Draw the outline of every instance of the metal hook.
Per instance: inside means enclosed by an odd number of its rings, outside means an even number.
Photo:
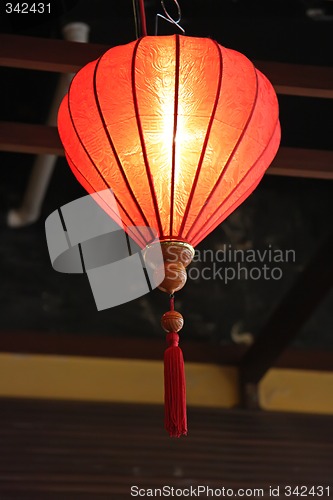
[[[158,22],[159,18],[161,18],[170,23],[175,25],[180,29],[183,34],[185,34],[185,31],[183,27],[179,24],[181,21],[181,9],[179,4],[177,0],[173,0],[177,8],[178,14],[178,19],[175,19],[168,13],[164,0],[161,0],[161,5],[165,15],[157,13],[155,21],[155,37],[158,33]]]

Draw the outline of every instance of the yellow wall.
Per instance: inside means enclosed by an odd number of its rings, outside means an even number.
[[[23,355],[2,353],[0,357],[0,397],[40,398],[138,403],[163,403],[163,361],[91,358],[68,356],[36,355]],[[299,370],[271,369],[259,386],[259,399],[261,408],[271,411],[288,411],[333,414],[333,372],[320,372]],[[187,405],[221,408],[232,408],[240,403],[238,375],[237,368],[211,364],[185,363],[187,386]]]
[[[40,355],[28,355],[0,354],[0,397],[16,397],[49,398],[81,400],[143,403],[163,403],[163,363],[159,361],[153,361],[72,357],[63,357]],[[224,407],[228,408],[238,404],[238,392],[237,369],[230,367],[222,367],[215,365],[192,363],[186,363],[187,395],[188,404],[201,406]]]
[[[291,411],[311,413],[318,413],[333,414],[333,372],[322,372],[303,370],[271,369],[264,378],[261,383],[259,389],[259,396],[261,407],[266,410],[283,411]]]

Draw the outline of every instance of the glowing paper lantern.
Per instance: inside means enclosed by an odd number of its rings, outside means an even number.
[[[165,243],[165,260],[170,249],[167,245],[172,241],[179,250],[180,260],[191,260],[188,252],[196,245],[245,200],[258,184],[277,151],[280,139],[277,98],[272,86],[244,55],[221,46],[212,40],[175,35],[167,36],[145,37],[126,45],[112,48],[99,59],[85,66],[75,77],[59,111],[59,130],[69,164],[78,180],[90,194],[110,187],[115,195],[121,220],[118,221],[142,247],[150,243],[149,231],[133,233],[132,226],[149,226],[156,229],[160,241]],[[167,281],[164,290],[172,293],[181,287],[184,281],[180,268],[179,285],[170,286]],[[174,435],[186,433],[186,419],[181,428],[169,426],[170,433]],[[177,334],[172,313],[166,324],[170,335]],[[101,206],[114,218],[114,213],[102,199]],[[171,344],[175,346],[175,339],[170,337]]]

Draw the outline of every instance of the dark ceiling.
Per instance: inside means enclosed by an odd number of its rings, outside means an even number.
[[[266,176],[253,195],[200,245],[201,249],[208,248],[217,249],[230,244],[235,249],[278,249],[295,251],[295,261],[282,264],[283,277],[279,280],[247,280],[243,278],[227,284],[220,280],[191,280],[177,298],[177,307],[186,318],[184,336],[214,345],[235,343],[238,333],[258,334],[273,311],[299,276],[321,242],[332,229],[332,180]],[[167,297],[158,291],[116,308],[97,313],[87,279],[83,276],[59,274],[53,271],[48,256],[44,232],[44,220],[51,212],[65,203],[84,195],[63,159],[59,159],[49,188],[40,219],[37,223],[20,229],[10,229],[6,223],[7,210],[20,205],[34,160],[34,156],[2,152],[0,180],[1,235],[0,246],[0,331],[8,332],[70,333],[80,335],[109,335],[135,337],[164,337],[159,324],[161,314],[167,310]],[[209,36],[226,46],[241,51],[251,59],[329,66],[333,65],[333,22],[329,15],[332,2],[301,1],[181,0],[184,27],[188,35]],[[1,30],[5,33],[61,39],[61,27],[71,21],[85,21],[91,26],[90,41],[111,46],[129,42],[135,38],[131,0],[83,0],[74,2],[57,1],[58,15],[38,22],[30,16],[26,19],[1,16]],[[2,93],[1,120],[34,123],[45,122],[57,81],[56,74],[0,67]],[[332,132],[333,100],[288,96],[279,96],[283,146],[332,150]],[[293,344],[308,349],[333,349],[333,295],[331,291],[299,333]],[[160,2],[147,1],[148,29],[152,34],[156,12],[160,12]],[[310,8],[321,9],[321,15],[309,16]],[[161,31],[170,30],[169,26],[161,25]]]

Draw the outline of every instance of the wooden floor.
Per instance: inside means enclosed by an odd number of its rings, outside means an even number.
[[[0,403],[0,499],[65,500],[131,499],[130,486],[135,485],[145,488],[156,488],[165,485],[183,488],[205,485],[214,488],[262,488],[268,498],[269,486],[330,486],[330,495],[333,496],[333,416],[323,416],[225,410],[189,409],[189,436],[178,440],[170,440],[163,430],[163,409],[159,406],[147,406],[2,399]]]

